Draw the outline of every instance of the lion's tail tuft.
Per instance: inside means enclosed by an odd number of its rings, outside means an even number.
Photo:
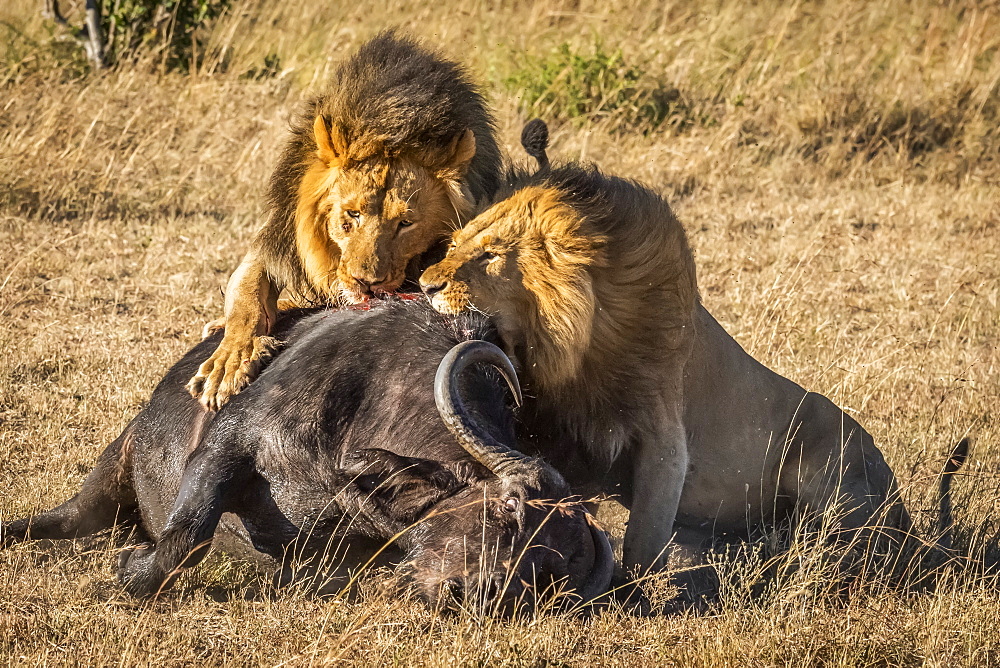
[[[546,151],[549,143],[549,135],[546,123],[540,119],[536,118],[525,124],[521,134],[521,143],[526,152],[538,162],[538,172],[548,170],[550,165]]]
[[[947,460],[940,476],[939,499],[939,513],[937,531],[938,539],[937,543],[940,548],[947,550],[951,550],[953,539],[953,509],[951,495],[951,484],[953,475],[966,463],[970,448],[970,438],[964,437],[956,444]]]

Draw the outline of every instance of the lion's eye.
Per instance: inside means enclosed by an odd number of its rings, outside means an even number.
[[[476,259],[480,262],[485,263],[483,264],[490,262],[498,256],[493,252],[489,251],[485,251]]]
[[[407,219],[403,219],[398,222],[398,228],[401,229],[409,227],[413,225],[413,221]]]
[[[355,220],[356,220],[360,219],[361,215],[359,211],[355,210],[345,210],[346,215]]]

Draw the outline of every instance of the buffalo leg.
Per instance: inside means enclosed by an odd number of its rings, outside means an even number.
[[[154,546],[137,548],[124,553],[119,564],[119,578],[128,592],[137,597],[152,596],[172,585],[182,570],[197,565],[209,552],[213,538],[223,513],[238,510],[239,500],[246,492],[255,474],[252,459],[230,451],[225,440],[221,444],[210,439],[198,448],[188,462],[183,474],[179,492],[164,528]]]
[[[101,453],[94,468],[86,478],[79,492],[69,500],[55,508],[34,516],[13,521],[0,527],[0,548],[27,540],[50,539],[69,539],[93,534],[118,525],[138,523],[138,506],[131,479],[132,435],[133,426],[129,425],[122,434]]]

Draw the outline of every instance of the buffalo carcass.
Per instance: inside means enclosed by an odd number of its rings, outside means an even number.
[[[443,318],[424,304],[394,302],[367,310],[283,314],[276,332],[287,344],[259,379],[216,414],[206,411],[184,390],[184,383],[218,344],[218,333],[200,343],[164,376],[147,406],[103,452],[77,495],[55,509],[2,526],[3,545],[29,539],[71,538],[130,524],[148,544],[124,551],[118,573],[126,589],[138,597],[152,596],[172,584],[180,570],[198,564],[207,553],[219,527],[229,546],[250,547],[287,565],[297,559],[322,556],[350,570],[379,555],[398,565],[419,596],[433,603],[477,600],[506,609],[548,587],[574,589],[583,600],[603,593],[612,578],[613,558],[606,536],[592,524],[580,505],[567,501],[571,491],[553,467],[514,451],[513,411],[506,404],[507,383],[520,396],[512,366],[501,351],[483,340],[496,338],[484,317]]]

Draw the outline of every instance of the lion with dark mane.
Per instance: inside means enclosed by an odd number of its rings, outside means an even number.
[[[867,431],[830,401],[769,370],[749,356],[699,303],[692,255],[682,228],[661,198],[636,183],[604,175],[593,168],[571,165],[549,170],[544,164],[539,174],[522,176],[499,201],[455,233],[446,258],[424,272],[420,282],[436,310],[450,314],[473,308],[491,315],[533,399],[522,414],[522,441],[556,464],[578,493],[615,493],[631,511],[624,541],[623,567],[647,571],[671,562],[692,566],[704,563],[704,548],[719,534],[747,536],[778,522],[825,513],[834,521],[835,544],[851,547],[850,554],[898,562],[907,549],[922,542],[911,534],[912,522],[900,499],[895,476]],[[938,551],[950,545],[949,475],[941,476]],[[966,457],[968,442],[964,439],[953,451],[944,474],[954,473]]]
[[[275,344],[268,334],[275,320],[279,293],[284,289],[296,304],[362,302],[374,293],[392,293],[427,264],[425,257],[468,219],[477,204],[489,201],[498,187],[501,159],[493,122],[482,97],[462,67],[388,30],[366,43],[336,70],[327,92],[310,101],[297,119],[268,185],[268,220],[256,235],[245,258],[230,279],[226,290],[225,335],[216,352],[202,365],[187,387],[207,407],[215,410],[254,378]]]

